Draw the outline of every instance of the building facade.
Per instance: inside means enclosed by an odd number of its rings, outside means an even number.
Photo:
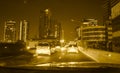
[[[5,23],[4,30],[4,42],[15,42],[16,40],[16,22],[11,20],[10,21],[6,21]]]
[[[108,45],[112,40],[112,28],[110,27],[102,26],[98,25],[98,21],[95,19],[84,19],[83,22],[80,27],[76,29],[77,31],[79,40],[80,40],[85,43],[82,45],[88,48],[100,49],[105,50],[111,50],[111,48],[109,49],[105,47],[111,47]]]
[[[113,35],[113,50],[116,52],[120,52],[120,0],[114,0],[112,1],[111,2],[111,13],[112,21]]]
[[[98,49],[109,50],[107,49],[106,48],[106,27],[104,26],[87,26],[89,27],[84,27],[82,30],[82,41],[83,39],[86,43],[88,48],[93,48]],[[112,29],[110,26],[108,29],[108,42],[111,42],[112,38]]]
[[[50,23],[52,23],[50,22],[51,15],[50,15],[48,10],[45,10],[45,11],[40,11],[40,24],[39,24],[39,39],[44,39],[48,37],[49,32],[51,32],[49,30],[50,29]],[[48,32],[49,31],[49,32]]]
[[[53,18],[50,10],[48,9],[47,9],[43,11],[40,11],[40,18],[39,31],[39,39],[41,40],[45,39],[46,40],[50,39],[48,40],[51,41],[55,40],[56,42],[56,40],[59,41],[60,41],[61,31],[61,23],[60,23],[55,19]]]
[[[28,34],[29,30],[28,23],[26,20],[22,20],[24,21],[20,21],[19,32],[19,40],[21,40],[25,42],[26,42],[28,38]]]
[[[108,21],[111,15],[111,0],[104,0],[103,3],[102,7],[103,5],[103,25],[106,25],[106,21]]]
[[[119,40],[120,42],[120,28],[119,30],[120,26],[120,0],[105,0],[103,4],[104,14],[104,18],[103,16],[104,20],[103,18],[104,22],[108,20],[110,20],[110,24],[112,27],[113,37],[112,41],[113,47],[112,48],[114,52],[120,52],[120,46],[119,46],[120,44]]]

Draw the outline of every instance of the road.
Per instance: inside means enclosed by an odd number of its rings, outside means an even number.
[[[57,62],[81,62],[94,61],[94,60],[82,53],[81,52],[77,54],[75,53],[68,53],[70,54],[66,53],[62,53],[58,52],[60,53],[56,53],[50,56],[45,55],[43,56],[34,57],[34,59],[32,59],[31,63],[34,64],[46,63]]]
[[[53,54],[49,56],[50,55],[41,55],[36,57],[25,55],[18,56],[14,57],[9,57],[0,59],[0,65],[23,65],[26,64],[24,65],[28,64],[26,65],[31,64],[29,65],[35,64],[36,65],[41,63],[45,63],[58,62],[93,62],[94,60],[86,55],[80,51],[79,53],[68,53],[58,52]]]

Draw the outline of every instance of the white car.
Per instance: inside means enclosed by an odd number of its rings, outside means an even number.
[[[51,55],[51,49],[49,43],[39,43],[36,47],[36,55],[46,54],[47,55]]]
[[[79,53],[78,47],[75,45],[70,45],[68,46],[66,51],[68,52],[66,53]]]

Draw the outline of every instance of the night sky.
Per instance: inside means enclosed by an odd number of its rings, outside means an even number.
[[[38,32],[39,19],[40,11],[41,10],[45,10],[43,9],[49,8],[51,11],[53,16],[60,22],[61,22],[63,28],[65,33],[65,40],[73,40],[75,37],[75,32],[74,28],[77,26],[75,25],[80,23],[78,21],[82,19],[83,18],[91,18],[98,19],[100,25],[101,23],[102,25],[102,0],[0,0],[0,35],[0,39],[3,39],[3,31],[4,21],[9,20],[13,20],[17,21],[24,20],[24,19],[28,21],[30,25],[30,38],[37,36]],[[75,19],[77,21],[73,22],[71,21],[71,19]]]

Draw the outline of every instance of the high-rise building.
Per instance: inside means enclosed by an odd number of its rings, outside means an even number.
[[[112,21],[113,35],[113,50],[117,52],[120,52],[120,46],[117,45],[120,44],[120,24],[119,26],[120,22],[120,0],[113,0],[113,2],[111,2],[111,7],[112,5],[111,10],[111,15]]]
[[[107,20],[107,24],[111,25],[112,27],[113,35],[112,33],[113,38],[112,41],[113,47],[113,51],[118,52],[120,52],[120,48],[119,50],[120,46],[117,45],[120,44],[119,40],[120,42],[120,28],[119,30],[120,26],[119,23],[120,25],[120,0],[105,0],[103,5],[104,9],[104,22],[106,23]]]
[[[50,32],[48,32],[50,28],[50,17],[51,17],[49,13],[51,12],[47,9],[44,11],[40,11],[40,19],[39,32],[39,38],[42,39],[43,39],[48,37],[48,33]]]
[[[39,39],[53,39],[57,40],[60,39],[61,24],[56,20],[53,18],[49,9],[47,9],[45,10],[40,12],[40,19],[39,32]]]
[[[7,42],[15,42],[16,40],[16,27],[15,26],[16,22],[11,20],[10,21],[6,21],[5,23],[4,30],[4,41]]]
[[[78,28],[76,30],[78,35],[78,39],[82,41],[83,43],[83,45],[84,47],[93,48],[99,49],[108,50],[106,47],[106,36],[107,36],[109,41],[112,40],[112,28],[110,27],[108,27],[108,32],[107,30],[108,36],[106,34],[106,26],[102,26],[98,25],[98,23],[96,19],[84,19],[82,25]]]
[[[120,5],[119,7],[120,3],[119,4],[120,0],[104,0],[103,3],[103,20],[105,25],[107,23],[105,22],[111,19],[113,19],[118,16],[119,16],[119,9]]]
[[[84,28],[94,26],[98,26],[98,20],[94,19],[83,19],[83,21],[79,30],[81,30],[79,32],[81,33],[79,34],[81,39],[82,39],[84,35],[83,34],[84,31],[83,30]]]
[[[111,15],[111,0],[104,0],[103,3],[103,12],[104,10],[103,15],[103,22],[105,26],[106,22],[107,21],[108,21]]]
[[[28,33],[29,29],[28,31],[29,26],[28,28],[28,22],[25,20],[21,21],[20,20],[20,24],[19,35],[19,40],[21,40],[25,42],[27,41],[28,37]]]
[[[82,28],[82,41],[83,39],[86,43],[88,47],[96,48],[99,49],[108,50],[106,47],[106,32],[105,34],[106,30],[106,27],[104,26],[90,26]],[[112,40],[112,29],[110,26],[108,29],[108,40]]]

